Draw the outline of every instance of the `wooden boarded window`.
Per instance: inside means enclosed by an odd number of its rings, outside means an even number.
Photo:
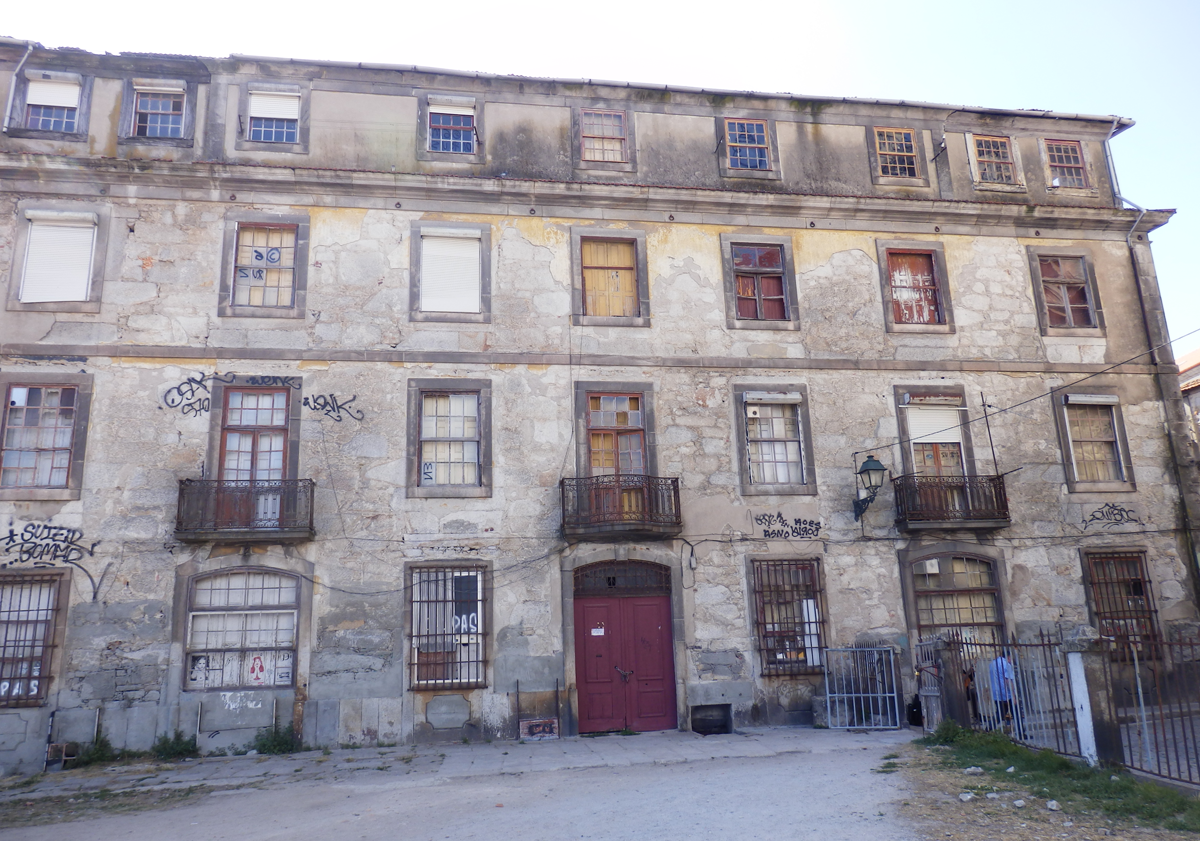
[[[55,633],[60,620],[61,574],[0,575],[0,707],[35,706],[44,703],[51,678],[50,671]]]
[[[628,162],[627,149],[626,114],[622,111],[607,111],[583,109],[581,113],[581,158],[586,161],[607,162]]]
[[[238,225],[233,287],[233,305],[278,308],[291,308],[294,302],[295,276],[296,226]]]
[[[479,566],[420,568],[412,570],[411,599],[412,620],[411,683],[414,688],[461,688],[486,686],[486,630],[484,568]]]
[[[816,561],[798,560],[757,560],[752,562],[754,582],[755,627],[763,675],[785,675],[804,674],[821,669],[823,660],[824,628],[819,570]]]
[[[68,488],[76,419],[78,390],[75,386],[36,386],[15,384],[8,387],[3,418],[3,445],[0,457],[0,488]]]
[[[96,214],[88,212],[65,212],[28,210],[24,213],[30,224],[28,240],[18,300],[24,303],[87,301],[90,294],[93,258],[98,219]]]
[[[1046,140],[1045,146],[1051,177],[1051,187],[1084,188],[1088,187],[1080,142],[1068,141]]]
[[[918,626],[922,638],[949,631],[967,642],[1002,643],[1003,626],[999,611],[996,581],[991,562],[982,559],[958,556],[947,556],[917,561],[912,564],[912,579],[916,603]]]
[[[1118,482],[1125,481],[1118,440],[1114,405],[1084,403],[1082,395],[1068,395],[1069,403],[1065,407],[1073,470],[1076,482]]]
[[[893,321],[898,324],[938,324],[944,322],[937,281],[933,253],[927,252],[888,251],[887,258]]]
[[[733,245],[731,249],[736,288],[737,318],[745,320],[784,320],[788,318],[785,287],[783,252],[781,246]]]
[[[890,177],[919,177],[914,133],[913,129],[875,128],[880,175]]]
[[[477,313],[481,312],[481,243],[479,231],[452,232],[448,230],[435,234],[421,234],[420,309],[424,312]]]
[[[634,317],[639,316],[635,243],[630,241],[595,240],[583,239],[581,243],[581,257],[583,280],[585,314],[591,316]]]
[[[762,120],[726,120],[726,142],[728,153],[728,165],[730,169],[736,169],[765,171],[770,169],[770,158],[767,137],[767,122]]]
[[[1042,256],[1039,260],[1039,268],[1049,327],[1096,327],[1096,321],[1088,291],[1086,269],[1083,258]]]
[[[1011,140],[1006,137],[996,137],[974,136],[978,180],[985,183],[1014,184],[1018,183],[1011,147]]]
[[[1157,638],[1157,613],[1149,580],[1145,573],[1145,556],[1139,552],[1109,553],[1090,553],[1086,555],[1091,602],[1101,635],[1108,637],[1115,637],[1123,642],[1146,642]]]
[[[474,486],[480,484],[480,448],[479,393],[423,393],[421,397],[420,446],[420,484],[424,486]]]

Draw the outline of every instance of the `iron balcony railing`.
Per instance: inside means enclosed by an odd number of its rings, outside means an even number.
[[[251,481],[203,480],[184,479],[179,482],[179,498],[175,535],[177,539],[195,541],[226,540],[233,541],[294,542],[310,539],[314,536],[313,511],[314,481],[310,479]]]
[[[682,532],[678,479],[639,475],[607,475],[590,477],[563,478],[561,482],[564,535],[616,539],[639,536],[671,537]]]
[[[907,475],[893,478],[899,523],[908,528],[941,528],[1000,527],[1009,523],[1010,517],[1003,475],[985,476],[927,476]]]

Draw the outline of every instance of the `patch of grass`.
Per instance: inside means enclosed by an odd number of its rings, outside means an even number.
[[[151,748],[153,755],[160,759],[169,760],[198,757],[200,755],[195,736],[185,737],[181,730],[176,729],[173,735],[169,737],[165,734],[160,735]]]
[[[1141,825],[1158,826],[1168,830],[1200,832],[1200,800],[1156,783],[1138,780],[1127,774],[1118,774],[1114,781],[1112,769],[1095,769],[1072,762],[1048,750],[1035,751],[1014,743],[1001,732],[979,733],[965,730],[950,720],[944,720],[933,734],[918,741],[926,745],[943,745],[950,748],[943,761],[956,767],[978,766],[1009,787],[1015,782],[1047,800],[1056,800],[1067,809],[1096,811],[1114,819],[1133,821]],[[1014,774],[1005,773],[1009,766],[1016,768]]]
[[[885,774],[895,773],[900,770],[902,766],[894,761],[888,760],[883,763],[879,768],[872,769],[874,773]]]
[[[619,731],[617,731],[618,735],[625,736],[631,736],[638,735],[638,732],[630,728],[627,727]]]
[[[892,752],[887,754],[882,757],[883,760],[892,760],[900,758],[900,754]]]
[[[295,732],[293,724],[289,723],[286,727],[281,728],[274,724],[267,728],[259,729],[253,739],[247,743],[247,749],[256,751],[261,755],[274,755],[289,754],[303,749],[300,737]]]

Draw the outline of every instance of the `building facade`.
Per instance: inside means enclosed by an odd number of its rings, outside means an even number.
[[[917,638],[949,631],[982,640],[1093,624],[1108,636],[1180,635],[1196,628],[1193,529],[1200,512],[1195,463],[1150,255],[1149,234],[1172,214],[1126,210],[1115,191],[1107,140],[1133,123],[1109,117],[489,76],[407,67],[266,59],[98,55],[0,39],[0,96],[7,105],[0,145],[0,387],[4,393],[0,560],[0,764],[6,772],[40,769],[46,742],[88,742],[101,729],[116,747],[142,748],[178,728],[207,750],[243,744],[259,726],[292,723],[312,746],[517,736],[525,720],[563,732],[684,727],[714,711],[739,723],[812,723],[828,648],[884,644],[906,659]],[[871,457],[890,475],[868,506],[860,466]]]

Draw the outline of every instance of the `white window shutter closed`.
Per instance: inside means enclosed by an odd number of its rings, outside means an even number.
[[[96,228],[95,224],[53,224],[31,221],[26,257],[19,298],[22,303],[87,301],[89,296],[94,242]]]
[[[77,108],[80,96],[80,85],[70,82],[38,80],[29,80],[26,95],[26,103],[30,105],[39,105],[59,107]]]
[[[290,94],[262,93],[252,92],[249,96],[249,112],[251,117],[255,117],[298,120],[300,109],[300,96]]]
[[[421,312],[435,312],[479,313],[480,309],[481,242],[478,238],[422,236],[420,292]]]
[[[910,438],[913,443],[962,443],[961,414],[959,409],[947,407],[931,408],[923,408],[907,407],[907,414],[908,429]]]

